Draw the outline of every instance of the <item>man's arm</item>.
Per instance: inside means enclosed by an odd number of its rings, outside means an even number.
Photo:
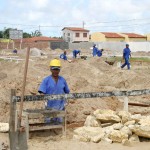
[[[70,92],[69,88],[65,79],[65,83],[64,92],[67,94],[71,93]]]

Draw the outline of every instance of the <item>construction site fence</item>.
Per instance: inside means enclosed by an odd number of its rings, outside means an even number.
[[[24,96],[23,100],[26,101],[36,101],[47,100],[51,100],[68,99],[72,99],[77,100],[75,99],[90,98],[106,97],[119,96],[137,96],[146,94],[150,94],[150,89],[142,89],[144,90],[139,90],[123,91],[119,91],[103,92],[99,92],[83,93],[74,93],[68,94],[52,95],[28,95]],[[13,96],[12,98],[12,102],[20,102],[21,100],[21,96]]]
[[[121,52],[122,54],[123,48],[124,50],[126,44],[128,43],[129,45],[130,50],[131,48],[131,52],[135,52],[140,51],[150,52],[150,42],[82,42],[78,43],[69,43],[69,49],[86,49],[90,51],[92,50],[90,48],[94,45],[92,44],[96,44],[99,49],[103,49],[101,48],[108,50],[113,51],[114,55],[118,54],[118,52]]]

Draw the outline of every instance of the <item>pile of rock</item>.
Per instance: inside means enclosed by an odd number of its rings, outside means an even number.
[[[4,144],[6,143],[0,141],[0,150],[8,150],[9,149],[8,144]]]
[[[87,117],[83,127],[77,128],[74,132],[74,138],[80,140],[80,141],[89,142],[91,141],[97,143],[101,141],[102,140],[106,141],[110,143],[117,142],[125,144],[123,145],[129,144],[132,142],[140,142],[139,137],[150,138],[150,116],[142,116],[139,114],[131,115],[129,112],[123,111],[116,112],[111,110],[102,110],[98,109],[92,114]]]

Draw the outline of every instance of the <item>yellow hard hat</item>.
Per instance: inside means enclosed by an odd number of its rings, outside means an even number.
[[[51,60],[49,65],[50,67],[54,66],[61,67],[61,63],[60,60],[56,59],[52,59],[54,60]]]

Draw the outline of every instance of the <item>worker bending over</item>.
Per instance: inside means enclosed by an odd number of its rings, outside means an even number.
[[[77,56],[78,53],[80,56],[81,51],[79,50],[73,50],[73,58],[76,58]]]
[[[102,56],[102,53],[104,49],[100,49],[102,50],[97,50],[97,56],[100,57]]]
[[[125,61],[125,63],[120,67],[123,68],[127,65],[128,70],[130,70],[130,64],[129,60],[131,56],[131,52],[129,48],[129,44],[126,44],[126,47],[123,51],[123,58]]]
[[[61,65],[60,60],[56,59],[54,59],[50,61],[50,65],[49,65],[50,67],[51,75],[50,75],[43,79],[42,83],[40,85],[38,92],[44,94],[66,94],[64,93],[68,94],[70,91],[67,84],[66,80],[61,76],[59,76],[60,71],[61,67]],[[58,110],[64,110],[65,108],[65,100],[63,99],[61,100],[48,100],[46,106],[47,110],[48,108],[52,108]],[[52,121],[57,122],[61,122],[62,120],[62,118],[56,118]],[[50,120],[46,120],[46,122],[50,122]]]
[[[97,49],[96,44],[94,44],[93,47],[93,57],[97,56],[97,55],[98,47]]]
[[[60,58],[64,60],[67,60],[67,55],[65,54],[67,54],[65,50],[64,53],[60,55]]]
[[[17,49],[16,47],[13,51],[13,53],[17,54]]]

